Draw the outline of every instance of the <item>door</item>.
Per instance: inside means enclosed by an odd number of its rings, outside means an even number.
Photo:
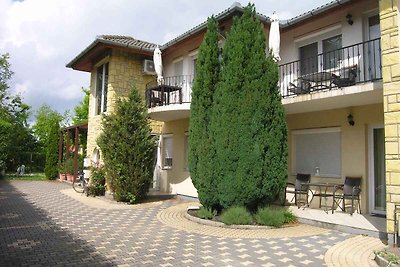
[[[368,36],[367,57],[368,62],[367,67],[367,80],[373,80],[382,78],[381,69],[381,62],[380,43],[380,39],[379,39],[381,35],[380,30],[380,20],[379,15],[376,15],[368,17]]]
[[[385,141],[384,128],[380,127],[370,127],[370,160],[369,162],[370,166],[369,182],[370,186],[370,213],[381,214],[386,214],[386,190],[385,167]]]
[[[317,43],[313,43],[302,47],[300,47],[300,75],[304,75],[316,72],[318,71],[318,45]]]

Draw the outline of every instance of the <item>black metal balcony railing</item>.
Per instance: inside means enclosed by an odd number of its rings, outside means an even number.
[[[174,104],[191,103],[191,92],[194,76],[192,75],[181,75],[177,76],[165,77],[163,81],[160,85],[155,81],[151,82],[146,85],[146,101],[149,108],[157,106],[164,106]]]
[[[380,38],[356,44],[332,51],[316,55],[316,56],[287,63],[279,66],[279,83],[281,94],[283,98],[297,95],[308,94],[315,91],[330,90],[355,85],[355,84],[378,80],[382,79],[381,48]],[[172,104],[191,103],[191,93],[194,77],[193,75],[183,75],[179,76],[165,77],[163,82],[160,86],[154,81],[146,85],[146,99],[148,107],[163,106]]]
[[[282,97],[286,97],[291,96],[310,93],[314,91],[329,90],[353,85],[360,83],[382,79],[381,49],[380,38],[368,41],[349,46],[336,50],[324,53],[308,58],[295,61],[285,64],[279,66],[279,83]]]

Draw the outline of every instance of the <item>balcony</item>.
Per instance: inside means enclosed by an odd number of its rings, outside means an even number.
[[[146,104],[149,109],[148,112],[151,119],[162,121],[169,121],[181,119],[189,117],[190,113],[191,92],[194,76],[192,75],[182,75],[178,76],[165,77],[161,85],[154,81],[146,85]]]
[[[329,109],[376,103],[382,101],[381,84],[382,76],[381,49],[380,38],[348,46],[343,48],[287,63],[279,66],[279,84],[284,105],[287,113],[307,112],[325,109]],[[192,74],[178,76],[166,77],[160,86],[155,82],[149,83],[146,87],[146,102],[149,109],[150,118],[163,121],[168,121],[190,117],[191,90],[194,78]]]

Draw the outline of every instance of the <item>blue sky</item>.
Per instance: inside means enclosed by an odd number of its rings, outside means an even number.
[[[230,0],[205,0],[201,1],[191,0],[177,0],[171,1],[153,0],[84,0],[28,0],[22,1],[0,0],[0,54],[10,52],[12,69],[15,73],[11,85],[12,92],[21,94],[26,102],[35,109],[45,103],[49,105],[60,112],[73,108],[83,97],[80,87],[88,87],[90,74],[69,69],[64,66],[94,40],[96,35],[109,34],[129,35],[135,38],[161,44],[171,39],[202,22],[212,14],[216,14],[231,6],[234,1]],[[281,19],[288,19],[331,1],[327,0],[257,0],[253,2],[260,13],[270,16],[275,10]],[[239,1],[242,5],[246,5],[248,1]]]

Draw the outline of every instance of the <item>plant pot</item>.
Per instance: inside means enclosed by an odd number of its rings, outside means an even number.
[[[59,180],[61,181],[65,181],[66,179],[66,174],[64,173],[59,173]]]
[[[68,182],[73,182],[74,178],[74,175],[72,174],[66,174],[66,178]]]

